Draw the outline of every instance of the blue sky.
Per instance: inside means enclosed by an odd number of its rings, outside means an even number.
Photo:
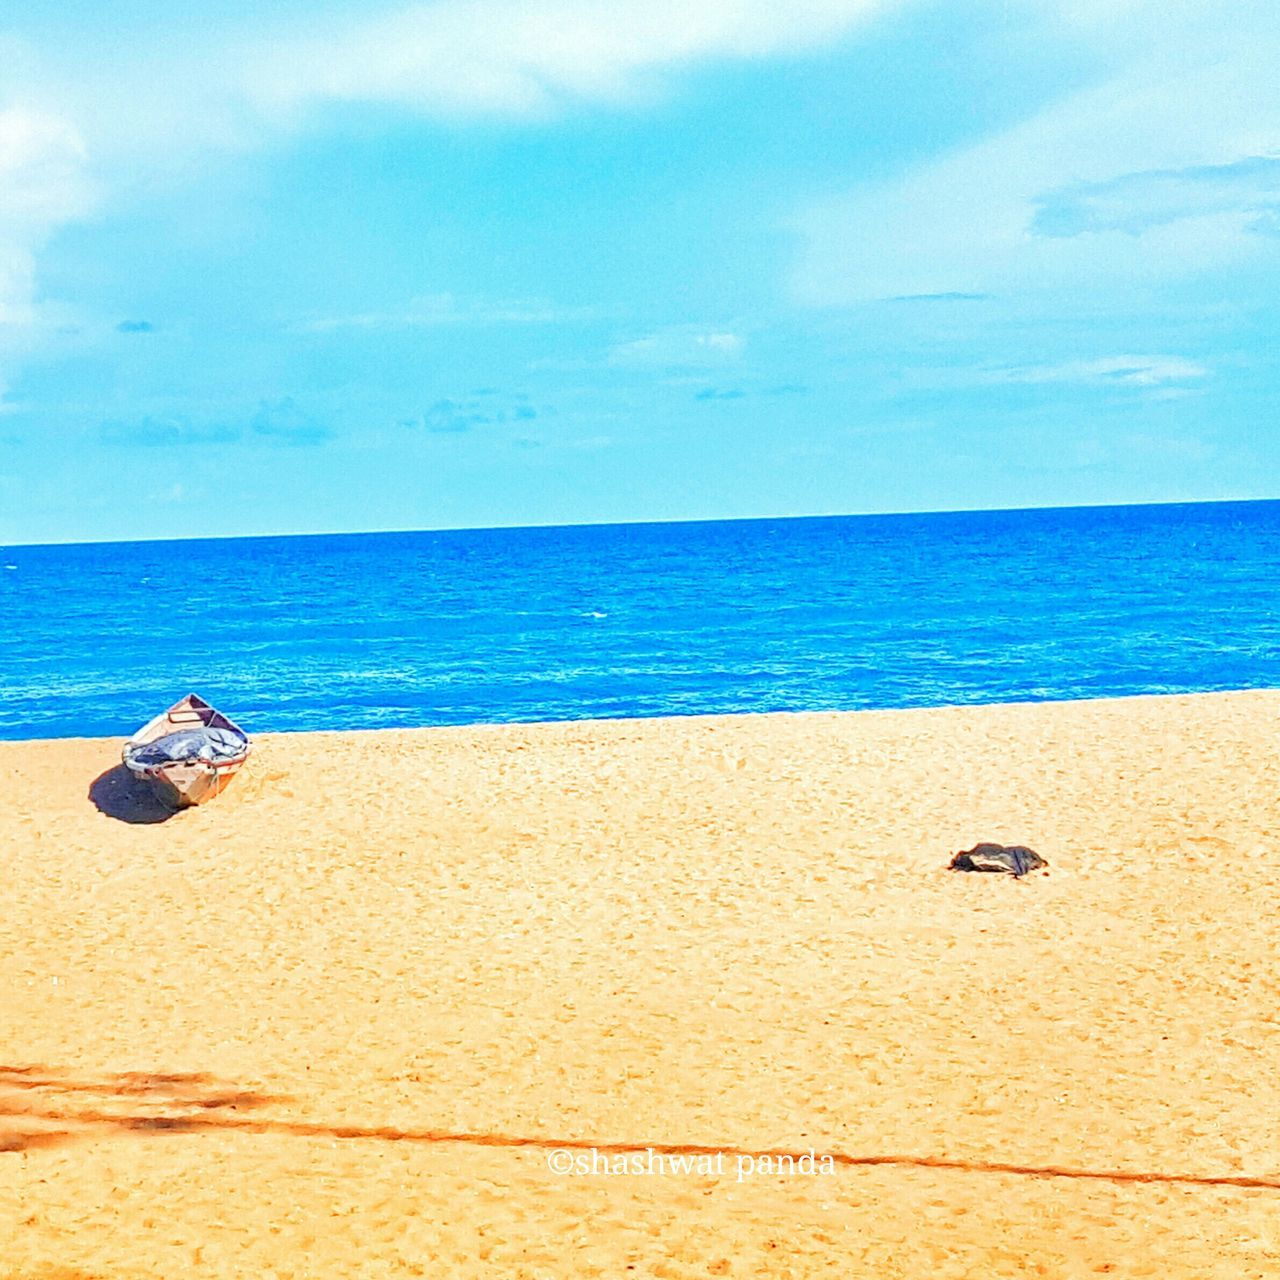
[[[0,9],[0,542],[657,519],[1277,496],[1280,456],[1275,406],[1280,328],[1280,19],[1270,4],[1239,4],[1224,30],[1219,6],[1175,0],[977,0],[970,4],[857,0],[442,0],[422,5],[286,0],[261,19],[246,0]]]

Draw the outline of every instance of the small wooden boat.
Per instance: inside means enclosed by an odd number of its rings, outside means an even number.
[[[248,758],[252,744],[242,729],[198,696],[192,693],[144,726],[127,741],[122,752],[123,763],[135,778],[148,783],[168,806],[177,809],[198,805],[218,795]]]

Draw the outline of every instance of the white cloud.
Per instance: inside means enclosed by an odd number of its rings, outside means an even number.
[[[722,331],[701,331],[684,328],[675,328],[615,345],[608,353],[608,362],[615,367],[639,369],[712,368],[735,362],[741,357],[746,342],[740,335]]]
[[[895,180],[819,202],[802,211],[797,220],[806,242],[794,287],[801,298],[821,305],[905,294],[1083,290],[1149,283],[1238,264],[1275,262],[1280,252],[1275,236],[1260,235],[1255,158],[1280,152],[1280,28],[1266,6],[1244,3],[1229,23],[1209,28],[1209,5],[1186,2],[1167,5],[1131,4],[1113,25],[1117,31],[1146,30],[1147,40],[1133,42],[1127,63],[1104,83],[1074,93],[1011,129],[926,164]],[[1067,236],[1042,211],[1070,189],[1117,199],[1158,199],[1160,216],[1109,216],[1092,225],[1080,219]],[[1253,174],[1251,197],[1237,180],[1231,197],[1187,199],[1186,187],[1201,178],[1222,187],[1223,167],[1243,165],[1237,172]],[[1179,192],[1153,196],[1151,174],[1178,173]]]
[[[500,116],[539,120],[581,103],[624,104],[647,101],[663,74],[708,62],[798,55],[831,46],[876,11],[906,0],[795,0],[786,8],[770,0],[438,0],[408,7],[389,7],[354,21],[319,3],[306,15],[255,15],[250,23],[208,21],[128,28],[109,53],[83,41],[37,43],[0,32],[0,64],[6,91],[25,106],[0,108],[0,358],[15,349],[14,331],[20,323],[30,334],[49,309],[37,306],[36,258],[53,231],[100,201],[147,198],[149,187],[179,179],[210,150],[244,150],[275,142],[325,104],[359,101],[384,104],[450,119]],[[538,302],[475,303],[425,298],[403,313],[316,317],[312,329],[369,328],[439,324],[542,323],[591,317]],[[85,180],[90,164],[101,183],[100,193]]]
[[[17,408],[9,397],[17,367],[39,346],[43,335],[66,318],[63,306],[40,300],[36,277],[37,252],[60,225],[88,209],[91,197],[84,173],[84,149],[77,134],[63,119],[47,114],[11,108],[0,110],[0,416]]]
[[[263,107],[289,110],[328,100],[389,102],[436,114],[545,115],[572,101],[619,102],[646,92],[650,74],[706,60],[735,60],[805,53],[841,39],[888,0],[795,0],[784,6],[770,0],[440,0],[349,25],[334,24],[306,38],[285,38],[260,49],[251,62],[249,81],[252,94]]]
[[[239,17],[141,25],[122,16],[119,39],[108,55],[81,40],[35,43],[0,34],[0,65],[8,93],[76,120],[96,159],[109,158],[137,191],[157,172],[180,171],[204,150],[250,150],[306,123],[307,113],[330,103],[379,103],[451,120],[493,117],[539,120],[581,103],[618,105],[648,102],[668,74],[708,63],[804,55],[832,47],[876,14],[911,0],[796,0],[784,7],[771,0],[442,0],[413,4],[326,4],[319,0],[304,14],[296,6]]]
[[[58,226],[87,209],[91,197],[84,172],[85,151],[77,133],[66,121],[50,115],[13,108],[0,111],[0,326],[29,326],[36,317],[35,254]]]

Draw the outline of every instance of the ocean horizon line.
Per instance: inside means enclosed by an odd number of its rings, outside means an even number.
[[[798,513],[716,517],[695,517],[476,525],[318,530],[224,534],[201,537],[154,536],[139,538],[79,539],[0,543],[0,552],[52,548],[224,543],[225,542],[475,533],[669,527],[840,520],[906,519],[933,516],[944,516],[1092,511],[1165,509],[1280,504],[1280,496],[1229,498],[966,507],[871,511]]]

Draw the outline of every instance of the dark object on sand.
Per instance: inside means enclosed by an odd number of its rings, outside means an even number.
[[[950,864],[952,870],[987,872],[1012,874],[1016,878],[1020,878],[1030,872],[1048,866],[1047,862],[1036,852],[1024,846],[1008,846],[992,843],[980,843],[971,850],[955,854]]]
[[[143,727],[123,746],[122,761],[135,778],[149,783],[161,800],[171,808],[183,808],[202,803],[221,793],[232,775],[244,764],[252,747],[249,738],[240,728],[197,695],[191,694]]]

